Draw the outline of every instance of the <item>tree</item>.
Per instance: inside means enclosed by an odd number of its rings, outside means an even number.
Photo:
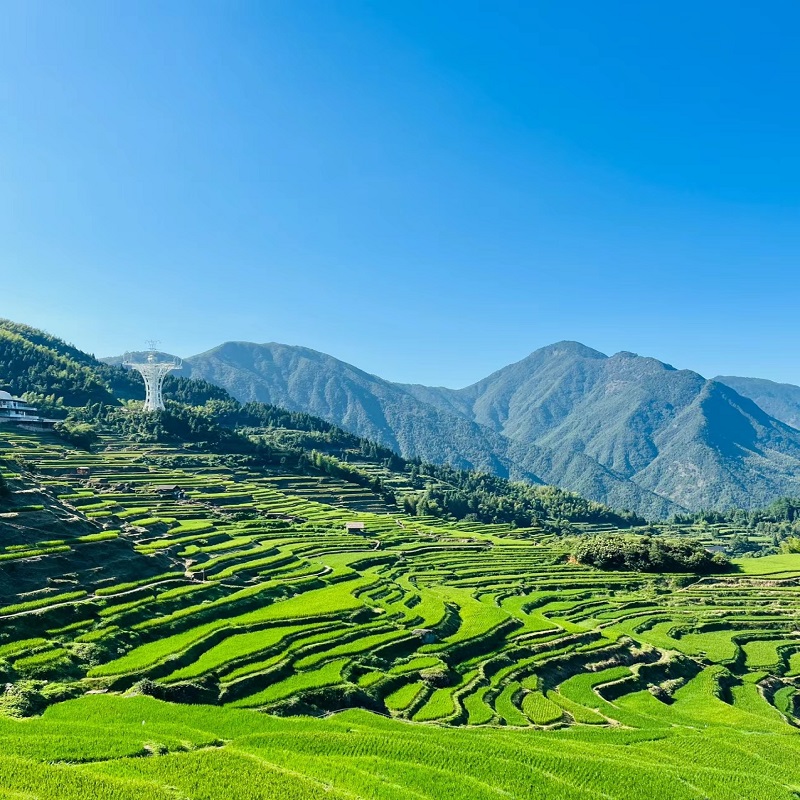
[[[670,539],[654,536],[610,535],[585,536],[577,542],[573,550],[573,557],[581,563],[607,570],[627,570],[643,572],[688,572],[703,574],[729,570],[732,566],[723,555],[706,550],[699,541],[691,539]]]
[[[97,442],[99,437],[95,428],[90,424],[83,422],[75,422],[70,420],[66,420],[56,424],[54,430],[63,439],[69,443],[79,448],[88,450]]]

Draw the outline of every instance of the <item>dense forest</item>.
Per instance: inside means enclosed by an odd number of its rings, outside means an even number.
[[[764,522],[775,523],[786,522],[793,523],[800,520],[800,497],[782,497],[760,509],[753,510],[733,509],[725,511],[706,510],[692,514],[681,514],[673,516],[673,521],[680,524],[694,524],[700,522],[705,522],[710,524],[727,523],[740,527],[755,528],[760,523]]]

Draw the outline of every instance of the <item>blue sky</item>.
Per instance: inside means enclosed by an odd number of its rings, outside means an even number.
[[[390,379],[461,387],[553,340],[575,339],[606,352],[631,350],[707,374],[744,374],[800,383],[798,274],[800,251],[800,51],[796,41],[800,4],[787,2],[524,2],[300,0],[281,2],[45,2],[8,0],[0,17],[0,315],[45,328],[100,356],[120,352],[153,337],[184,357],[230,339],[288,342],[320,349]]]

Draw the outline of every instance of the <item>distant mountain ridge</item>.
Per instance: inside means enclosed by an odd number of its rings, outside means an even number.
[[[233,396],[248,401],[262,401],[266,397],[280,399],[276,404],[290,410],[315,409],[307,412],[328,420],[340,419],[344,428],[403,452],[440,463],[445,461],[461,468],[477,468],[503,476],[508,475],[502,457],[503,444],[497,435],[460,416],[420,402],[401,385],[386,381],[327,355],[307,348],[277,344],[261,345],[239,342],[228,342],[204,354],[186,359],[183,373],[196,377],[209,376],[209,382],[226,387]],[[440,443],[432,442],[432,433],[448,434]]]
[[[729,383],[708,380],[697,373],[625,351],[609,356],[576,342],[560,342],[540,349],[470,386],[458,390],[390,382],[323,353],[308,348],[272,343],[228,342],[184,361],[185,374],[222,386],[240,401],[256,400],[319,416],[352,432],[394,448],[403,455],[488,472],[515,479],[556,484],[617,507],[626,507],[650,516],[663,516],[685,509],[762,505],[781,495],[800,493],[800,431],[771,415]]]
[[[795,428],[800,430],[800,386],[783,383],[779,383],[765,379],[730,376],[718,376],[715,380],[732,388],[740,394],[752,400],[771,416]]]

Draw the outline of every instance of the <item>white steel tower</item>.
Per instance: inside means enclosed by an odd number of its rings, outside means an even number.
[[[174,357],[169,360],[159,360],[159,355],[157,351],[158,341],[148,341],[148,351],[143,362],[137,359],[137,354],[126,353],[122,365],[136,370],[142,375],[145,385],[146,395],[143,410],[149,412],[165,409],[162,392],[163,381],[170,371],[181,368],[182,363],[181,359]]]

